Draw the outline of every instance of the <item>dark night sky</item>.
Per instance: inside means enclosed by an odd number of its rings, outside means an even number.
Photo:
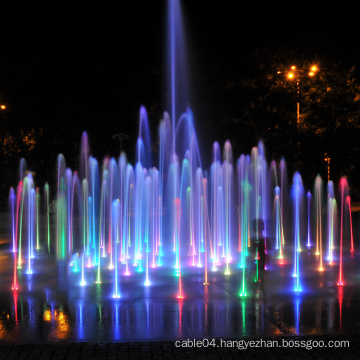
[[[166,106],[165,65],[165,30],[166,0],[156,1],[136,1],[116,8],[103,5],[67,8],[62,4],[57,7],[20,9],[8,13],[1,26],[2,42],[0,50],[0,58],[6,65],[5,78],[0,79],[0,88],[5,89],[9,102],[21,108],[20,114],[36,124],[40,120],[35,118],[40,112],[43,117],[56,115],[63,120],[69,111],[69,123],[55,122],[53,128],[62,127],[71,133],[77,132],[80,140],[82,130],[88,130],[95,155],[101,157],[107,152],[112,154],[115,145],[111,143],[111,137],[115,131],[127,131],[136,137],[139,105],[144,104],[155,117],[151,119],[151,126],[156,127]],[[344,61],[349,67],[360,64],[359,45],[360,39],[355,10],[351,2],[318,1],[316,6],[302,2],[288,7],[273,2],[265,6],[260,2],[251,5],[247,2],[231,1],[216,2],[184,0],[182,4],[188,45],[188,57],[190,72],[194,79],[208,76],[205,72],[215,68],[226,78],[239,71],[244,57],[256,48],[266,47],[272,50],[284,44],[312,58],[327,53],[332,59]],[[201,122],[215,116],[208,99],[210,89],[200,89],[197,81],[191,82],[191,105],[194,109],[197,127],[201,127]],[[226,99],[222,98],[219,88],[219,97],[222,102],[217,108],[226,107]],[[57,141],[56,151],[66,152]],[[97,144],[95,139],[101,133],[101,140]]]

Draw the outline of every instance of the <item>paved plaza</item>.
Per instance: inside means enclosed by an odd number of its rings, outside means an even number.
[[[262,284],[247,283],[247,296],[240,296],[242,280],[241,271],[235,263],[231,267],[231,275],[225,275],[220,267],[216,273],[209,270],[208,286],[204,285],[204,268],[186,267],[182,274],[183,299],[178,299],[178,279],[171,268],[149,269],[150,286],[144,286],[144,272],[121,277],[119,288],[120,298],[115,300],[112,295],[114,287],[111,274],[104,272],[101,284],[95,284],[95,269],[86,269],[87,286],[80,286],[80,274],[69,271],[68,280],[58,281],[59,266],[52,255],[39,252],[33,262],[33,274],[29,275],[23,270],[18,278],[19,291],[12,291],[13,275],[13,254],[7,241],[1,241],[0,248],[0,359],[64,359],[141,358],[145,359],[186,358],[210,359],[227,358],[340,358],[358,358],[360,353],[359,337],[360,333],[360,256],[357,250],[353,255],[348,249],[344,249],[344,286],[337,285],[339,271],[338,258],[331,267],[324,261],[325,271],[318,271],[318,260],[313,249],[304,248],[300,255],[301,293],[294,292],[292,250],[290,246],[285,251],[286,263],[282,265],[274,258]],[[303,341],[302,345],[296,345],[296,341]],[[278,342],[277,347],[268,341]]]

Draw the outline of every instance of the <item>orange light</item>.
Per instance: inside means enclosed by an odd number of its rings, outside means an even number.
[[[291,66],[291,69],[294,70],[296,69],[296,66]]]
[[[49,309],[44,312],[43,319],[46,321],[51,321],[52,317],[51,312]]]
[[[314,66],[311,67],[311,71],[314,72],[315,72],[319,69],[316,68],[318,67],[314,65]]]
[[[315,75],[315,73],[311,71],[310,73],[309,71],[309,75],[310,77]]]
[[[288,75],[288,78],[292,79],[294,76],[294,75],[291,71]]]
[[[0,107],[3,111],[4,110],[6,109],[6,105],[1,105]]]

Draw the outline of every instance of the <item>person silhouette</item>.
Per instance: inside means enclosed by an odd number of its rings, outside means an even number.
[[[250,256],[250,278],[253,284],[252,300],[252,313],[249,315],[256,320],[259,315],[259,309],[267,313],[268,311],[267,307],[269,292],[269,288],[267,284],[269,277],[266,271],[269,267],[269,260],[271,247],[271,243],[270,239],[264,236],[264,230],[265,228],[263,219],[254,219],[252,223],[252,227],[254,235],[250,240],[250,250],[249,248]]]
[[[267,260],[267,251],[271,249],[271,245],[269,239],[266,239],[263,234],[264,228],[264,221],[261,219],[254,219],[252,224],[255,235],[251,240],[251,261],[255,264],[255,268],[253,271],[255,273],[253,278],[255,282],[264,282],[264,277]]]

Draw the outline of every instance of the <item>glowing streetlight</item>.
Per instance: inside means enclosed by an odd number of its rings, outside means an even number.
[[[292,65],[289,72],[287,74],[287,78],[290,80],[295,80],[296,78],[297,99],[297,126],[299,129],[300,123],[300,113],[299,92],[300,94],[299,83],[301,78],[305,77],[305,70],[307,69],[297,69],[295,65]],[[317,71],[318,71],[318,67],[316,65],[312,65],[309,70],[311,70],[306,74],[310,77],[314,77],[315,76]],[[278,70],[278,74],[281,73]]]
[[[318,70],[317,66],[316,65],[312,65],[314,66],[311,66],[310,71],[308,74],[310,77],[314,76]]]

